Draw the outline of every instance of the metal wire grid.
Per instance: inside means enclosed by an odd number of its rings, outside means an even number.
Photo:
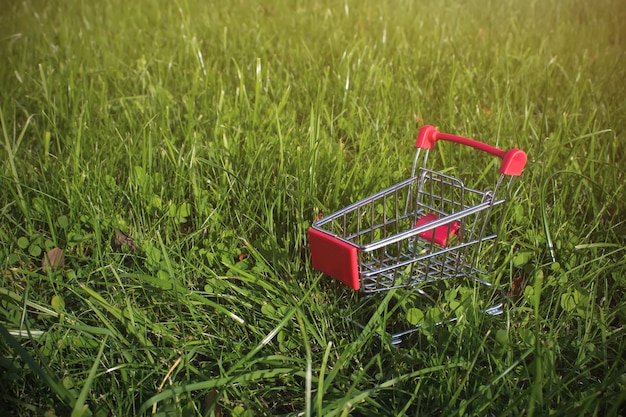
[[[496,239],[496,233],[485,235],[493,207],[504,202],[504,198],[495,198],[493,192],[476,190],[465,186],[461,180],[426,168],[419,168],[417,175],[358,202],[321,220],[316,226],[359,247],[359,269],[363,291],[369,293],[404,287],[414,287],[423,283],[461,276],[470,276],[485,284],[478,276],[484,272],[477,267],[481,242]],[[455,222],[461,227],[445,247],[439,245],[432,239],[424,239],[423,233],[439,227],[450,229]],[[415,227],[418,220],[429,212],[439,217],[424,227]],[[501,177],[494,191],[500,186]]]

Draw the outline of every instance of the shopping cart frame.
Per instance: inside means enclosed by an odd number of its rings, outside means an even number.
[[[506,151],[472,139],[439,132],[434,126],[423,126],[416,138],[416,151],[410,178],[389,187],[314,222],[308,231],[312,263],[314,268],[368,295],[399,288],[420,290],[426,283],[460,277],[466,277],[486,286],[492,286],[484,277],[491,269],[491,263],[480,262],[485,256],[484,248],[489,241],[489,259],[493,260],[509,194],[514,180],[523,172],[527,159],[525,152],[515,147]],[[467,186],[459,178],[428,168],[429,152],[439,140],[465,145],[500,158],[499,176],[493,188],[485,190]],[[493,306],[484,310],[493,314],[503,311]],[[492,216],[497,207],[497,216]]]

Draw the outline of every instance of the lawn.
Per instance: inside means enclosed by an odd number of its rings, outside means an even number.
[[[414,1],[240,0],[229,2],[191,0],[0,2],[0,309],[0,406],[8,415],[89,416],[415,415],[458,416],[620,415],[626,407],[626,300],[626,25],[626,7],[621,0],[506,0]],[[528,152],[528,164],[512,190],[489,280],[507,294],[503,315],[479,314],[480,294],[455,321],[435,325],[437,315],[427,310],[421,330],[394,346],[379,330],[406,313],[394,307],[394,291],[386,292],[364,307],[363,296],[311,268],[306,230],[322,212],[327,214],[410,177],[416,134],[422,125],[435,125],[442,131],[474,138],[504,149],[517,147]],[[430,153],[434,165],[478,181],[491,179],[497,168],[494,158],[479,158],[472,149],[445,145]],[[442,291],[438,314],[449,310],[461,292],[452,279]],[[355,309],[365,314],[364,330],[346,317]]]

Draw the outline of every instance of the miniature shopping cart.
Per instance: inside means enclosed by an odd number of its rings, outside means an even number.
[[[372,294],[399,288],[420,290],[425,284],[460,277],[466,277],[486,286],[492,285],[483,278],[492,265],[487,261],[494,258],[498,235],[504,214],[504,208],[514,179],[522,173],[526,162],[526,153],[518,149],[503,150],[468,138],[442,133],[432,126],[424,126],[419,132],[416,143],[417,149],[410,178],[316,221],[308,231],[313,268],[333,277],[354,289]],[[428,167],[428,154],[439,139],[469,146],[497,157],[501,159],[499,174],[492,189],[486,190],[471,187],[452,175],[436,171]],[[499,312],[498,306],[493,306],[489,312]]]

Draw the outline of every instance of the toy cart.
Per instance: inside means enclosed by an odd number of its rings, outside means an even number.
[[[489,260],[493,259],[506,202],[513,180],[522,173],[527,159],[524,151],[517,149],[503,150],[468,138],[442,133],[432,126],[424,126],[419,132],[416,143],[417,149],[410,178],[316,221],[308,231],[312,262],[314,268],[333,277],[354,289],[370,294],[401,288],[419,291],[426,284],[458,277],[466,277],[486,286],[492,285],[481,277],[491,268]],[[468,187],[461,179],[428,168],[428,152],[440,140],[466,145],[501,159],[498,178],[491,191]],[[500,306],[493,306],[487,311],[493,314],[501,312]],[[401,336],[413,330],[391,335],[396,342]]]

